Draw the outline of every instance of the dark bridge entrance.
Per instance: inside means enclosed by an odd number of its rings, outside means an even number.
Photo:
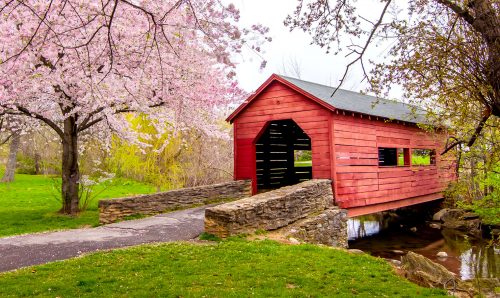
[[[257,186],[258,191],[273,189],[288,185],[292,185],[302,181],[312,179],[311,144],[311,140],[307,134],[292,120],[279,120],[277,121],[271,121],[267,126],[265,130],[256,143],[256,164]]]

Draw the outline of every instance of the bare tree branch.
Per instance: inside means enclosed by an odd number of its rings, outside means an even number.
[[[373,26],[370,33],[368,38],[365,43],[360,52],[356,50],[352,50],[348,55],[355,53],[359,55],[347,65],[343,75],[339,83],[331,95],[332,98],[340,87],[341,87],[345,80],[351,67],[359,61],[361,63],[364,76],[365,80],[368,76],[363,61],[363,57],[375,34],[377,30],[382,23],[383,19],[392,0],[386,0],[386,3],[381,13],[377,22]]]

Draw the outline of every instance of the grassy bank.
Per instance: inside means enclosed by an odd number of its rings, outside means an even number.
[[[16,272],[0,274],[0,297],[24,297],[28,296],[53,297],[257,297],[321,297],[325,296],[346,297],[440,297],[445,295],[441,290],[421,288],[395,275],[389,265],[383,260],[364,255],[349,254],[343,251],[310,245],[288,246],[269,241],[252,242],[241,240],[230,240],[214,245],[205,245],[181,243],[141,246],[123,250],[92,254],[84,257],[20,270]]]
[[[68,228],[75,228],[83,226],[94,226],[98,224],[98,219],[97,200],[104,198],[114,198],[127,196],[137,194],[149,193],[154,191],[153,187],[132,181],[117,179],[112,186],[103,189],[103,186],[96,186],[96,192],[101,192],[96,200],[91,202],[87,211],[83,213],[78,217],[74,218],[57,214],[57,211],[61,208],[61,204],[53,179],[47,176],[23,175],[16,175],[14,182],[8,184],[0,183],[0,237],[10,235]]]

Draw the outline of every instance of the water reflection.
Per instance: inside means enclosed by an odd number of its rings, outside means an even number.
[[[378,234],[380,231],[388,228],[391,221],[391,217],[386,213],[378,213],[374,214],[352,218],[348,219],[348,240],[353,240],[357,239]]]
[[[460,267],[460,276],[464,279],[470,279],[476,277],[490,278],[499,277],[499,270],[498,266],[500,259],[500,249],[493,247],[480,247],[474,246],[460,255],[461,266]]]
[[[492,278],[500,276],[500,250],[498,243],[494,244],[486,240],[468,238],[454,230],[442,230],[429,228],[427,224],[422,220],[418,222],[409,222],[390,214],[382,213],[349,219],[348,226],[349,247],[363,250],[373,255],[391,259],[400,259],[401,251],[405,253],[410,250],[423,255],[432,260],[443,265],[449,270],[459,275],[463,280],[478,277]],[[448,258],[439,258],[435,255],[442,250],[448,254]]]

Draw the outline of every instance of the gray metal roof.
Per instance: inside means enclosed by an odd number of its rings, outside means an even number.
[[[342,89],[338,89],[332,98],[335,88],[328,86],[280,75],[278,76],[291,83],[299,88],[338,109],[391,119],[415,123],[428,123],[425,116],[426,112],[414,106],[400,102],[376,97]]]

